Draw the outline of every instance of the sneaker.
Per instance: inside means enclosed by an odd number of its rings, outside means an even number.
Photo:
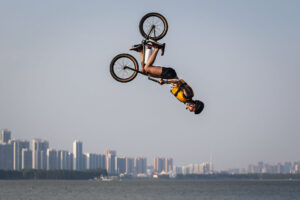
[[[131,47],[130,50],[137,51],[137,52],[141,51],[143,47],[142,44],[135,44],[137,45],[133,45],[132,49]]]

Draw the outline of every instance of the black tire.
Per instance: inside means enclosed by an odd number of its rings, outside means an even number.
[[[139,69],[138,63],[134,57],[128,54],[120,54],[116,56],[115,56],[111,62],[110,65],[110,72],[113,78],[118,81],[124,83],[131,81],[137,76],[137,72]],[[124,69],[125,66],[129,67],[137,71],[135,71],[128,69]]]
[[[142,17],[139,24],[139,29],[142,36],[147,39],[151,39],[156,41],[162,39],[167,33],[168,29],[168,25],[167,21],[164,16],[158,13],[156,13],[152,12],[154,13],[149,13]],[[155,32],[151,31],[153,32],[151,33],[148,38],[148,34],[151,29],[152,25],[155,25]]]

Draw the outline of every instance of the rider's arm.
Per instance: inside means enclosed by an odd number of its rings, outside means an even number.
[[[166,84],[177,84],[181,81],[178,79],[164,79],[166,80],[160,79],[159,82],[161,85]]]
[[[176,84],[179,82],[179,79],[168,79],[164,80],[164,83],[169,84],[173,83]]]

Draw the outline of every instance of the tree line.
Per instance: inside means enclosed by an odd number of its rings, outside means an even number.
[[[199,174],[177,175],[176,178],[179,179],[213,179],[211,180],[216,179],[220,180],[223,179],[236,179],[240,180],[242,179],[269,180],[274,179],[272,180],[278,179],[282,179],[280,180],[287,179],[300,179],[300,174],[270,174],[266,173],[254,174],[227,174],[223,173],[225,174]]]
[[[75,179],[79,180],[90,179],[97,177],[103,176],[107,176],[107,171],[104,169],[97,169],[81,171],[65,170],[43,170],[29,169],[26,169],[18,171],[12,170],[0,170],[0,179],[68,179],[72,180]]]

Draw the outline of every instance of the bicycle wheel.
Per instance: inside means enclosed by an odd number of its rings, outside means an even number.
[[[118,81],[123,83],[128,82],[134,79],[137,75],[138,68],[138,64],[135,58],[132,56],[128,54],[120,54],[116,56],[115,56],[111,62],[110,65],[110,72],[113,78]],[[130,68],[134,70],[127,69]],[[137,71],[132,71],[135,70]]]
[[[165,18],[165,17],[158,13],[149,13],[142,17],[139,24],[139,29],[142,36],[147,39],[151,39],[156,41],[162,39],[166,34],[168,30],[168,24],[166,19]]]

